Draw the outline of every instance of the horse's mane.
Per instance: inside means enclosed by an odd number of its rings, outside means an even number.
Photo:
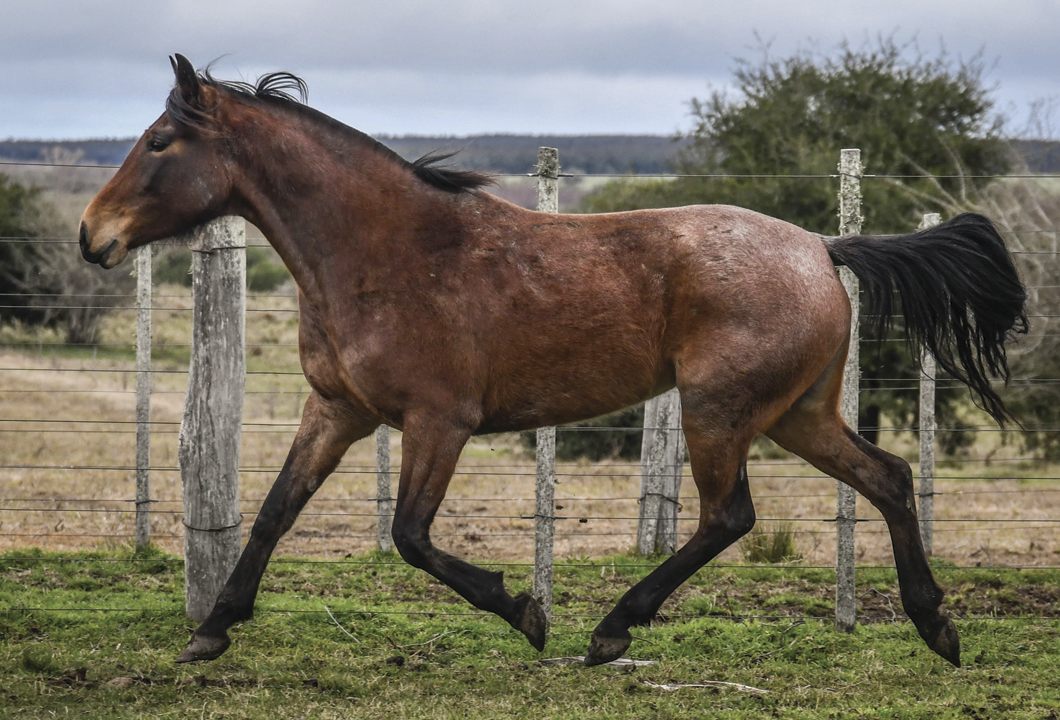
[[[254,83],[239,81],[224,81],[213,78],[208,67],[197,74],[201,84],[260,101],[279,103],[330,127],[344,132],[370,149],[407,167],[417,178],[438,189],[456,193],[477,189],[493,183],[493,178],[479,171],[454,169],[438,164],[456,155],[456,151],[432,151],[414,161],[407,161],[395,152],[370,136],[346,125],[308,106],[308,86],[302,78],[287,72],[273,72],[262,76]],[[209,115],[186,101],[178,87],[174,87],[166,103],[166,112],[173,125],[206,128],[210,123]]]

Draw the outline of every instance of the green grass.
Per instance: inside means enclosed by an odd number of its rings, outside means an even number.
[[[795,563],[802,562],[802,555],[797,546],[792,523],[780,522],[767,529],[756,524],[748,534],[740,541],[739,545],[745,560],[753,564],[766,563],[770,564]]]
[[[652,563],[623,556],[597,562],[577,558],[557,566],[555,622],[545,654],[538,654],[501,620],[478,613],[443,586],[390,555],[353,556],[347,564],[275,560],[265,576],[255,619],[232,628],[233,646],[219,661],[187,667],[173,664],[195,624],[183,617],[183,567],[179,559],[157,553],[83,553],[65,555],[23,550],[0,556],[0,702],[9,717],[452,718],[683,718],[687,717],[1060,718],[1060,571],[1003,571],[938,567],[939,580],[954,597],[966,666],[958,671],[926,649],[908,622],[890,622],[889,599],[900,613],[893,569],[860,570],[858,587],[866,617],[877,620],[849,634],[836,633],[830,620],[833,573],[818,568],[717,567],[701,571],[663,608],[662,620],[636,631],[629,657],[657,662],[637,669],[542,665],[539,659],[584,654],[592,628],[630,584],[648,572]],[[768,691],[763,695],[722,688],[658,689],[651,684],[694,684],[706,681],[739,683]],[[526,589],[531,581],[528,567],[504,566],[509,588]]]

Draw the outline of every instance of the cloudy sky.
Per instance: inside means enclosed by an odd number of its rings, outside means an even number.
[[[159,113],[173,78],[166,55],[179,51],[201,66],[219,57],[214,75],[226,79],[250,79],[277,68],[301,74],[310,86],[310,104],[366,132],[395,134],[552,133],[669,133],[688,128],[688,100],[729,85],[737,59],[760,60],[762,38],[775,58],[802,48],[830,49],[845,39],[856,45],[882,34],[915,41],[929,57],[944,47],[956,59],[984,52],[999,108],[1020,126],[1032,101],[1060,99],[1060,0],[800,0],[447,0],[166,0],[0,0],[0,138],[78,138],[137,136]]]

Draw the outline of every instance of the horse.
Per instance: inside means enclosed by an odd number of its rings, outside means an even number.
[[[889,528],[905,611],[930,649],[959,667],[960,641],[925,556],[918,526],[912,473],[907,462],[869,443],[845,425],[838,408],[850,338],[851,306],[834,266],[846,265],[862,280],[868,311],[884,327],[897,312],[891,297],[897,289],[906,330],[1001,424],[1012,418],[989,379],[1009,376],[1005,344],[1026,328],[1025,290],[1000,235],[987,217],[966,213],[928,230],[903,235],[827,237],[743,208],[709,205],[592,215],[546,214],[525,210],[487,193],[488,175],[444,166],[439,152],[408,162],[370,137],[307,106],[305,81],[288,73],[270,73],[253,84],[219,80],[179,55],[170,58],[176,79],[162,115],[144,132],[111,180],[88,205],[80,222],[79,243],[84,260],[112,269],[134,249],[223,215],[239,215],[263,230],[298,286],[300,362],[312,390],[286,461],[262,506],[246,546],[207,619],[196,629],[177,662],[216,659],[230,646],[229,627],[252,617],[259,584],[276,544],[352,444],[384,424],[402,430],[402,458],[392,537],[401,558],[446,584],[475,607],[502,617],[541,652],[548,632],[544,611],[534,596],[507,592],[501,572],[491,572],[439,550],[431,543],[430,528],[465,443],[475,434],[521,431],[597,417],[678,387],[692,473],[700,500],[698,527],[688,542],[627,592],[593,631],[584,664],[595,665],[618,659],[632,643],[630,627],[649,623],[676,587],[753,527],[756,517],[745,470],[749,447],[759,433],[860,492],[881,512]]]

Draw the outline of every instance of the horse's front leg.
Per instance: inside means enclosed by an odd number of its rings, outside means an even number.
[[[250,538],[236,566],[218,597],[210,614],[197,630],[177,662],[216,659],[231,645],[227,630],[235,623],[252,617],[254,603],[262,576],[272,553],[282,535],[290,529],[303,507],[337,465],[352,443],[370,434],[378,425],[378,420],[344,403],[324,400],[315,390],[306,402],[301,423],[286,461],[264,502],[253,526]]]
[[[547,627],[544,613],[538,602],[527,592],[513,598],[503,586],[503,572],[491,572],[456,558],[434,547],[429,536],[430,526],[444,497],[461,451],[471,432],[456,425],[432,420],[422,422],[414,420],[405,424],[402,446],[402,467],[393,530],[394,545],[408,563],[427,572],[450,587],[476,607],[496,614],[525,635],[533,647],[540,651],[544,648]]]

